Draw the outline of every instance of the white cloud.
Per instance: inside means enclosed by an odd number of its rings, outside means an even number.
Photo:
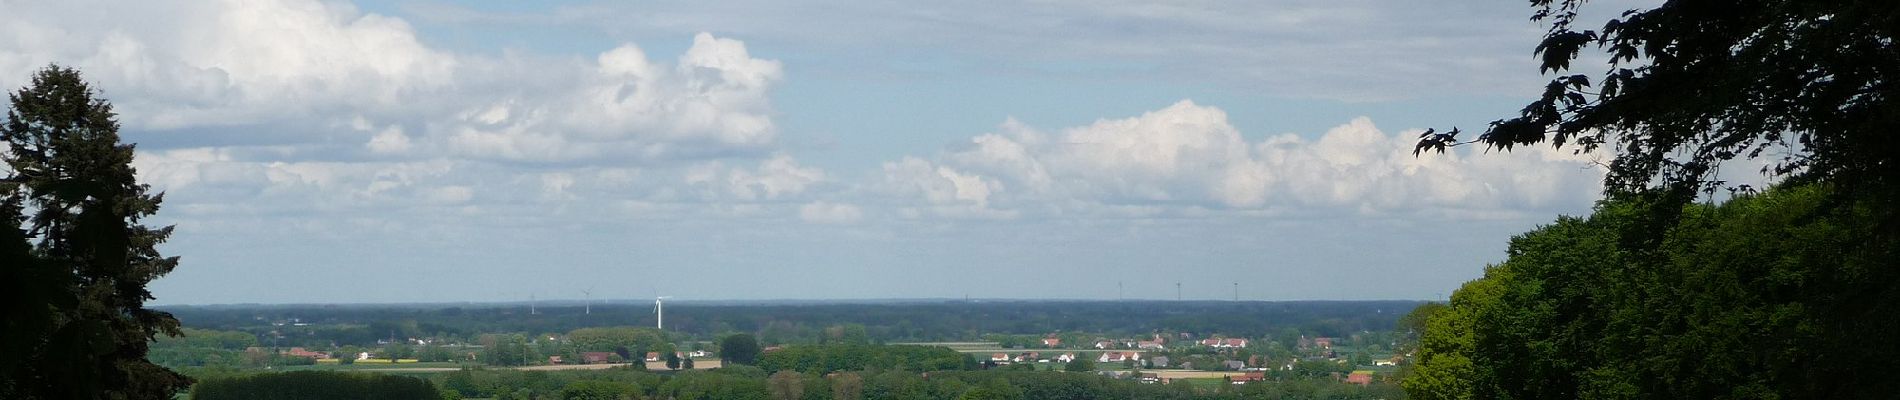
[[[817,201],[801,206],[799,210],[800,218],[809,222],[833,224],[844,224],[855,223],[861,220],[863,216],[862,212],[856,205]]]
[[[411,142],[407,135],[405,135],[399,127],[389,127],[381,131],[371,138],[366,145],[372,152],[388,154],[407,152],[411,147]]]
[[[32,71],[53,62],[77,67],[114,101],[129,128],[160,130],[225,126],[272,126],[244,136],[247,143],[306,144],[359,140],[365,152],[386,156],[436,157],[447,156],[542,162],[597,160],[628,162],[703,154],[756,153],[773,145],[776,135],[768,93],[784,76],[779,62],[751,57],[743,42],[701,33],[675,63],[657,63],[631,42],[605,51],[593,60],[462,54],[430,47],[419,40],[413,28],[401,19],[361,12],[347,3],[291,0],[108,3],[88,1],[9,3],[7,17],[0,17],[0,40],[0,86],[20,87]]]
[[[1596,198],[1602,170],[1591,162],[1597,155],[1576,155],[1543,147],[1523,148],[1511,153],[1469,156],[1469,150],[1414,156],[1411,152],[1416,132],[1385,133],[1364,116],[1333,128],[1313,140],[1286,133],[1250,143],[1219,108],[1184,101],[1131,118],[1102,120],[1048,134],[1009,119],[997,133],[976,136],[965,148],[940,155],[937,162],[914,157],[884,164],[884,185],[894,193],[937,206],[953,204],[1002,211],[1042,210],[1119,215],[1153,215],[1158,212],[1203,216],[1205,210],[1337,209],[1363,213],[1404,212],[1424,210],[1505,210],[1564,209],[1586,206]]]
[[[1531,96],[1544,78],[1536,74],[1536,59],[1524,53],[1535,45],[1543,28],[1525,20],[1531,9],[1481,2],[1416,4],[1369,0],[1211,1],[1182,2],[1122,1],[975,1],[932,3],[854,3],[846,7],[819,3],[734,0],[709,8],[701,1],[663,1],[558,5],[541,12],[491,11],[450,2],[406,2],[407,13],[440,23],[476,26],[506,25],[534,29],[585,27],[612,34],[635,36],[674,35],[708,30],[810,45],[851,58],[876,59],[894,49],[922,49],[958,60],[974,59],[967,66],[937,65],[930,69],[1000,69],[1035,80],[1093,78],[1111,81],[1185,82],[1280,97],[1367,101],[1430,97],[1437,93]],[[804,66],[809,71],[855,76],[912,74],[916,69],[902,63],[853,62]],[[1586,7],[1586,12],[1607,14],[1629,8],[1654,6],[1655,1],[1613,1]]]
[[[826,180],[826,174],[820,169],[802,166],[788,155],[780,153],[762,161],[753,169],[730,167],[721,162],[711,162],[691,168],[682,179],[687,183],[711,189],[720,197],[727,196],[745,201],[778,199],[803,193],[808,187]]]

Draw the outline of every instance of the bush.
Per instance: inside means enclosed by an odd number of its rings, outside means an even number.
[[[282,373],[269,373],[235,377],[206,379],[191,387],[190,398],[194,400],[251,399],[272,399],[287,400],[310,399],[439,399],[443,397],[432,384],[422,379],[395,375],[322,371],[295,371]]]

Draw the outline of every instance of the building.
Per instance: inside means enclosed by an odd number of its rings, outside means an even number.
[[[1147,350],[1160,349],[1164,348],[1164,342],[1157,340],[1152,341],[1141,341],[1137,342],[1137,348]]]
[[[327,359],[331,358],[329,354],[320,352],[309,351],[301,347],[293,347],[281,353],[284,355],[295,357],[302,357],[311,358],[319,360]]]
[[[1155,368],[1165,368],[1169,366],[1171,360],[1166,356],[1158,356],[1150,358],[1149,363],[1150,367]]]
[[[1072,352],[1059,355],[1056,359],[1056,361],[1066,363],[1071,362],[1076,359],[1076,354]]]
[[[1056,337],[1044,337],[1041,342],[1043,346],[1052,348],[1061,346],[1061,339]]]
[[[1020,353],[1011,360],[1019,363],[1024,362],[1035,362],[1041,359],[1039,352],[1024,352],[1026,353]]]
[[[1335,338],[1325,337],[1319,337],[1313,339],[1313,344],[1323,349],[1329,349],[1334,345]]]
[[[1374,371],[1364,370],[1357,370],[1352,372],[1345,378],[1344,382],[1351,384],[1358,384],[1362,386],[1366,386],[1371,384]]]
[[[1264,372],[1251,372],[1239,375],[1230,375],[1227,378],[1231,384],[1240,385],[1252,382],[1260,382],[1265,380],[1265,376]]]
[[[656,352],[648,352],[643,360],[649,362],[660,361],[660,353]]]
[[[989,360],[990,361],[999,363],[1003,363],[1011,361],[1011,357],[1006,353],[993,353]]]
[[[1108,363],[1109,362],[1122,362],[1125,360],[1140,360],[1140,354],[1136,352],[1105,352],[1098,358],[1098,362]]]
[[[1115,343],[1113,341],[1105,340],[1099,340],[1094,344],[1094,348],[1099,349],[1110,349],[1115,347]]]
[[[563,361],[562,357],[557,355],[548,357],[548,364],[561,364]]]
[[[1244,348],[1248,346],[1249,342],[1247,339],[1241,338],[1228,338],[1221,341],[1217,346],[1223,348]]]
[[[615,353],[603,352],[583,352],[581,355],[583,364],[597,364],[610,362]]]

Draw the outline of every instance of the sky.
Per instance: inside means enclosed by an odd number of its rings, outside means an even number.
[[[688,299],[1056,298],[1061,299],[1176,298],[1254,300],[1441,299],[1503,257],[1510,237],[1562,216],[1587,214],[1600,193],[1604,155],[1538,147],[1502,152],[1469,147],[1414,157],[1411,145],[1425,128],[1475,130],[1522,107],[1543,85],[1532,50],[1544,29],[1521,3],[1341,0],[936,2],[784,1],[521,2],[221,0],[114,2],[0,0],[0,88],[15,90],[49,62],[78,68],[116,108],[142,181],[165,193],[163,210],[145,223],[177,226],[162,252],[183,257],[178,270],[151,284],[157,304],[440,302],[674,297]]]

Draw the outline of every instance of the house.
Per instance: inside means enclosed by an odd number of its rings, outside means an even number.
[[[329,359],[330,355],[326,353],[310,351],[300,347],[293,347],[288,350],[283,352],[284,355],[295,357],[303,357],[316,359],[320,360],[325,359]]]
[[[709,352],[704,350],[696,350],[687,354],[691,357],[698,358],[710,357],[713,355]]]
[[[656,352],[648,352],[645,356],[644,361],[651,362],[660,361],[660,353]]]
[[[1227,378],[1231,384],[1239,385],[1254,382],[1265,381],[1265,376],[1264,372],[1250,372],[1239,375],[1229,375]]]
[[[1125,360],[1140,360],[1140,354],[1136,352],[1105,352],[1098,358],[1098,362],[1122,362]]]
[[[1312,340],[1314,345],[1319,347],[1323,349],[1330,349],[1333,345],[1335,338],[1325,337],[1319,337]]]
[[[1230,370],[1235,370],[1237,371],[1246,368],[1246,364],[1242,361],[1236,360],[1226,360],[1228,361],[1223,361],[1222,365],[1225,369]]]
[[[1144,383],[1155,383],[1160,381],[1160,377],[1158,373],[1150,372],[1145,372],[1140,374],[1139,379],[1141,381]]]
[[[1074,361],[1076,358],[1076,354],[1071,352],[1059,355],[1056,359],[1056,361],[1066,363]]]
[[[1217,347],[1228,348],[1245,348],[1249,343],[1248,339],[1240,338],[1228,338],[1221,341],[1221,343],[1217,345]]]
[[[1398,363],[1393,359],[1380,359],[1378,360],[1374,360],[1374,366],[1394,366]]]
[[[1149,360],[1149,364],[1151,368],[1164,368],[1168,367],[1171,360],[1166,356],[1156,356],[1158,357],[1153,357]]]
[[[1052,348],[1061,346],[1061,339],[1056,337],[1044,337],[1041,342],[1043,346]]]
[[[989,360],[993,362],[1002,363],[1009,362],[1012,358],[1006,353],[993,353]]]
[[[1011,360],[1019,363],[1024,362],[1035,362],[1041,358],[1039,352],[1026,352],[1018,355]]]
[[[361,360],[367,360],[373,358],[375,354],[368,352],[359,352],[355,359],[360,361]]]
[[[581,355],[583,364],[594,364],[610,362],[615,353],[603,352],[583,352]]]
[[[1164,348],[1163,342],[1158,340],[1154,341],[1139,341],[1136,347],[1140,349],[1145,349],[1149,350],[1156,349],[1160,349]]]
[[[1094,348],[1099,349],[1109,349],[1115,347],[1115,343],[1111,341],[1107,340],[1099,340],[1094,344]]]
[[[557,355],[548,357],[548,364],[561,364],[563,361],[562,357]]]
[[[1223,343],[1222,339],[1216,338],[1209,338],[1207,339],[1203,339],[1198,342],[1201,346],[1214,347],[1221,345]]]
[[[1373,371],[1367,370],[1357,370],[1352,372],[1345,378],[1345,382],[1351,384],[1358,384],[1364,386],[1370,385],[1372,382]]]

